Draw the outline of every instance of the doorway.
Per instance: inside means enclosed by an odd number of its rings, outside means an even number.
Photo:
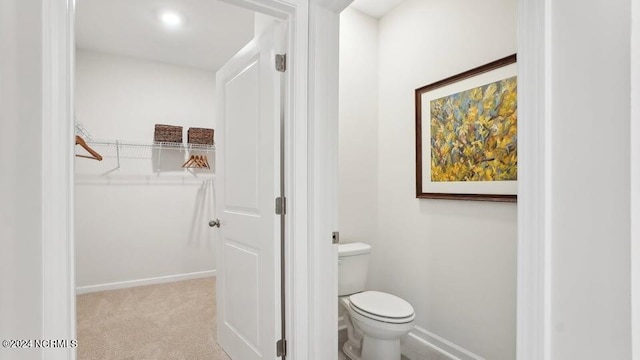
[[[78,355],[81,359],[104,358],[192,358],[204,356],[222,359],[234,358],[259,359],[287,355],[277,347],[284,337],[284,286],[281,282],[284,212],[273,213],[273,198],[283,197],[282,131],[285,127],[286,69],[276,68],[276,55],[285,57],[284,21],[213,0],[209,1],[178,1],[156,9],[156,1],[78,1],[76,10],[75,105],[76,152],[75,181],[75,225],[77,300]]]

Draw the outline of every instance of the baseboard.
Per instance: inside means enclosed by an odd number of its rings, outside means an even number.
[[[445,339],[416,325],[413,330],[402,340],[402,353],[408,358],[413,360],[422,359],[438,359],[461,360],[485,360],[485,359]]]
[[[347,329],[344,316],[339,316],[338,319],[338,331],[341,331]]]
[[[178,281],[202,278],[208,277],[212,277],[216,275],[216,270],[208,270],[210,271],[205,271],[182,274],[173,275],[158,277],[134,280],[102,284],[78,287],[76,287],[76,294],[78,295],[102,291],[120,289],[140,286],[158,284]]]

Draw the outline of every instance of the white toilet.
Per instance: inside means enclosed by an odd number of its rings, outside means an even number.
[[[406,301],[396,296],[387,293],[376,291],[364,291],[371,247],[364,243],[339,244],[339,302],[346,310],[344,315],[348,333],[348,339],[343,347],[343,353],[352,360],[401,360],[400,343],[400,338],[408,333],[413,328],[415,316],[413,307]]]

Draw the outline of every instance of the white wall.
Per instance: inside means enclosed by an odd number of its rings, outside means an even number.
[[[513,359],[515,354],[516,254],[517,229],[515,204],[456,201],[421,200],[415,199],[415,127],[414,92],[417,88],[516,52],[516,0],[471,1],[467,0],[437,0],[431,1],[407,0],[380,20],[379,167],[379,217],[380,221],[378,246],[374,249],[372,278],[374,287],[397,294],[413,304],[417,314],[416,325],[486,359],[499,360]]]
[[[0,339],[28,339],[39,338],[42,331],[42,268],[41,163],[41,95],[42,91],[41,74],[41,3],[36,1],[0,1],[0,248]],[[41,359],[39,350],[17,350],[0,347],[0,359]]]
[[[551,359],[630,359],[630,347],[630,206],[629,160],[630,148],[630,24],[631,0],[600,1],[554,0],[552,4],[551,68],[552,74],[551,89],[551,212]]]
[[[640,138],[640,3],[636,1],[632,5],[631,36],[631,100],[631,129],[630,133],[631,145],[631,219],[635,219],[640,218],[640,143],[634,140]],[[631,266],[632,316],[632,336],[633,360],[640,360],[640,260],[640,227],[640,223],[636,221],[631,221]]]
[[[153,141],[153,127],[155,123],[181,125],[185,127],[185,140],[187,127],[214,127],[215,73],[196,69],[79,49],[77,53],[76,106],[76,118],[88,127],[94,136],[99,138]]]
[[[340,33],[339,124],[339,226],[342,242],[365,242],[374,244],[377,237],[378,206],[378,112],[377,108],[378,96],[378,45],[377,20],[366,15],[352,8],[348,8],[341,13]]]
[[[216,233],[208,227],[208,221],[213,218],[213,186],[210,172],[201,172],[195,177],[181,169],[186,154],[177,151],[143,152],[123,148],[120,169],[107,175],[101,175],[117,167],[116,158],[108,157],[101,162],[76,157],[76,241],[76,285],[80,287],[213,270],[215,269],[214,237]],[[214,127],[215,74],[200,70],[82,50],[78,50],[76,62],[76,117],[96,138],[145,141],[152,144],[155,123],[183,125],[185,141],[187,127]],[[156,174],[159,160],[162,172]],[[107,148],[95,148],[113,154]],[[213,153],[209,153],[209,160],[213,163]]]
[[[513,359],[515,355],[516,253],[516,204],[456,201],[421,200],[415,199],[415,131],[414,92],[417,88],[516,52],[516,0],[471,1],[467,0],[407,0],[381,19],[378,28],[362,26],[363,21],[352,12],[343,14],[341,39],[346,43],[340,48],[349,51],[341,60],[341,107],[353,109],[352,113],[363,113],[378,99],[378,133],[377,151],[360,147],[364,139],[342,129],[356,125],[363,129],[375,122],[366,116],[349,118],[350,112],[341,111],[341,181],[350,187],[341,192],[341,231],[351,238],[374,238],[369,282],[370,287],[399,295],[409,301],[416,310],[416,336],[443,345],[437,337],[487,359]],[[357,184],[353,180],[377,165],[378,199],[353,190]],[[378,208],[374,235],[357,212],[344,210],[357,205]],[[379,57],[377,94],[374,80],[363,81],[370,73],[365,65],[375,62],[374,57]],[[371,55],[369,41],[360,40],[379,34],[378,55]],[[365,152],[378,155],[377,164],[371,159],[361,165],[355,162]],[[363,100],[357,101],[351,93],[358,93]]]

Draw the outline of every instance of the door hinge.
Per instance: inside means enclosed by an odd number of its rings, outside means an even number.
[[[339,232],[338,231],[334,231],[333,233],[332,231],[332,244],[339,244],[340,238]]]
[[[276,345],[277,357],[286,357],[287,355],[287,343],[285,339],[281,339],[276,342]]]
[[[278,215],[282,215],[286,214],[286,198],[284,197],[277,197],[275,200],[275,213]]]
[[[276,54],[275,61],[276,70],[280,72],[285,72],[286,70],[286,54]]]

